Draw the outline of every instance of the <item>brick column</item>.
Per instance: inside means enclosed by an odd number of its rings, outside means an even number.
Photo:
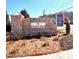
[[[22,38],[23,37],[22,32],[23,34],[22,27],[22,15],[11,15],[11,38]]]

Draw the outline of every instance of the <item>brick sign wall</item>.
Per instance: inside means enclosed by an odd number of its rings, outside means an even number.
[[[36,19],[32,18],[23,18],[22,15],[11,15],[11,36],[13,37],[22,38],[28,34],[31,33],[31,35],[33,31],[33,33],[42,32],[56,32],[57,28],[56,29],[56,24],[53,24],[55,23],[51,20],[54,18],[34,18]]]

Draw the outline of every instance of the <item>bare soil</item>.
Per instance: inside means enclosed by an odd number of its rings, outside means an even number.
[[[6,50],[6,56],[9,57],[16,57],[29,56],[45,55],[58,52],[70,49],[74,48],[73,47],[73,35],[72,34],[66,35],[62,35],[65,33],[63,32],[58,32],[60,33],[56,36],[46,37],[42,37],[38,39],[37,38],[27,39],[20,39],[15,41],[11,41],[10,36],[10,35],[8,32],[7,35]]]

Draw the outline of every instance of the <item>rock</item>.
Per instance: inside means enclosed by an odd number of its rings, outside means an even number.
[[[69,34],[70,35],[67,35],[61,38],[60,43],[60,44],[62,48],[62,50],[67,50],[73,48],[73,35]]]

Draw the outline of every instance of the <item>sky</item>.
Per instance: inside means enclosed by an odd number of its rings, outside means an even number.
[[[73,1],[71,0],[6,0],[6,9],[8,13],[8,14],[12,15],[10,14],[17,13],[21,13],[19,12],[23,9],[27,9],[26,10],[31,17],[35,17],[43,15],[43,11],[45,10],[45,13],[48,14],[52,14],[66,9],[72,7],[73,7]],[[72,8],[67,10],[65,11],[72,11]]]

